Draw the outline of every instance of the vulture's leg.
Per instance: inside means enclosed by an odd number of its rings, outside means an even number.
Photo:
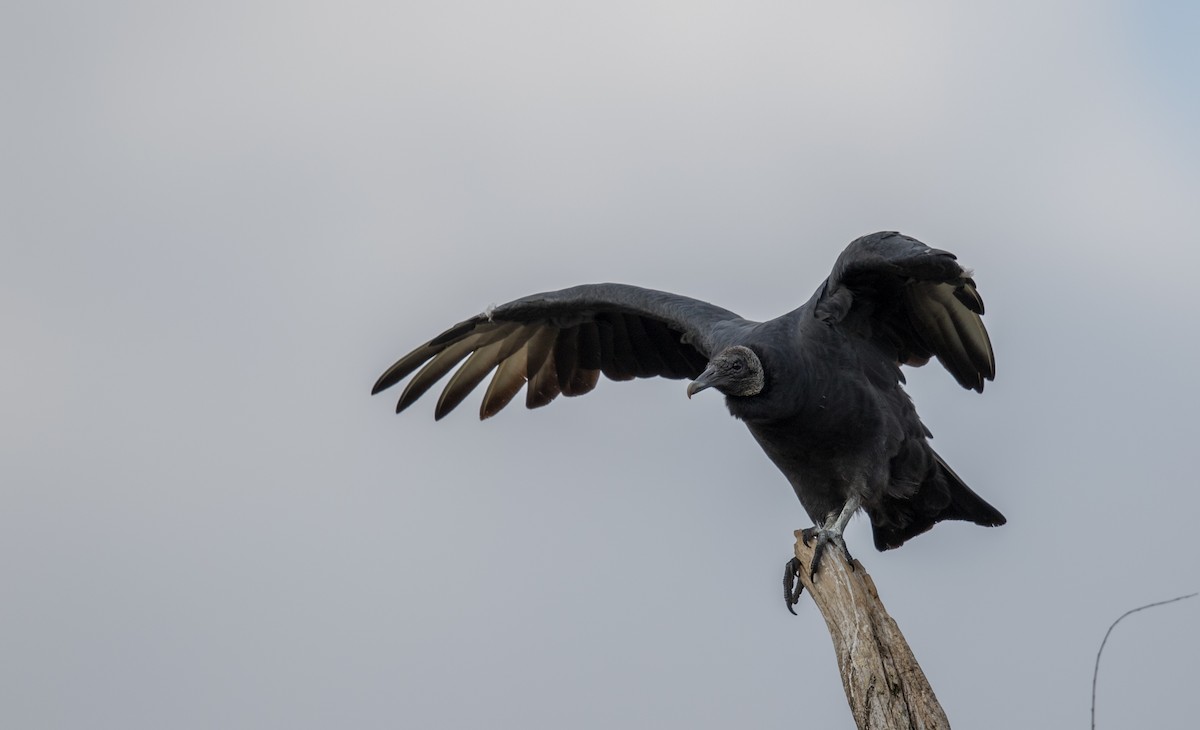
[[[802,537],[807,545],[812,538],[816,540],[810,572],[810,580],[814,580],[822,557],[827,547],[831,543],[840,548],[848,563],[853,567],[853,559],[848,550],[843,537],[843,532],[851,517],[861,506],[859,497],[851,495],[847,500],[842,510],[836,517],[831,516],[820,529],[815,526],[803,532]]]

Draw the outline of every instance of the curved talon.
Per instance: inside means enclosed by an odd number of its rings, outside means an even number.
[[[787,608],[792,615],[797,615],[793,607],[797,605],[803,590],[803,583],[799,580],[802,568],[802,564],[798,558],[794,557],[786,563],[783,583],[785,590],[785,601]]]
[[[810,571],[810,582],[815,582],[816,575],[827,545],[829,541],[828,539],[824,540],[818,538],[816,545],[813,552],[813,558]]]

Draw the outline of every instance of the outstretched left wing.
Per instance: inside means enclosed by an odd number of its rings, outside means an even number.
[[[401,394],[396,410],[403,411],[445,375],[462,363],[441,393],[434,412],[438,420],[455,408],[491,371],[496,370],[482,400],[480,419],[489,418],[505,406],[527,384],[526,406],[532,408],[546,405],[560,394],[572,397],[594,390],[601,373],[613,380],[628,380],[637,377],[696,378],[727,333],[745,321],[730,311],[701,301],[669,293],[621,284],[596,284],[528,296],[497,307],[457,324],[396,362],[377,381],[371,394],[390,388],[420,368]]]

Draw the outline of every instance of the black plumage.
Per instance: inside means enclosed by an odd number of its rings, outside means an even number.
[[[458,365],[436,404],[435,418],[443,418],[492,372],[480,409],[481,419],[495,415],[525,386],[527,407],[544,406],[560,395],[577,396],[595,389],[601,373],[613,380],[654,377],[693,380],[688,395],[712,386],[725,394],[728,410],[745,423],[756,440],[787,478],[816,527],[817,539],[845,547],[841,534],[849,517],[861,507],[870,517],[877,549],[895,548],[942,520],[964,520],[987,526],[1004,525],[1005,517],[971,490],[929,446],[929,435],[904,389],[900,365],[920,366],[935,356],[963,387],[979,391],[995,376],[994,354],[980,316],[985,310],[973,280],[952,255],[895,232],[880,232],[854,240],[836,260],[831,274],[804,305],[771,321],[753,322],[711,304],[678,295],[621,284],[586,285],[517,299],[460,323],[398,361],[379,378],[372,393],[389,388],[416,372],[397,401],[399,413]]]

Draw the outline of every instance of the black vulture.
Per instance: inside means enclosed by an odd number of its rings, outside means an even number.
[[[838,258],[830,275],[803,306],[767,322],[750,321],[715,305],[670,293],[614,283],[587,285],[522,297],[459,323],[397,361],[376,381],[373,394],[389,388],[419,369],[398,399],[397,413],[406,408],[461,362],[436,402],[435,419],[445,416],[494,370],[480,407],[481,420],[496,414],[525,386],[527,408],[543,407],[559,395],[578,396],[595,389],[601,373],[616,381],[657,376],[692,380],[687,396],[710,387],[723,393],[730,414],[744,422],[767,455],[785,475],[815,526],[804,534],[818,543],[811,571],[814,576],[827,543],[846,551],[842,533],[849,519],[861,507],[869,517],[878,550],[894,548],[943,520],[963,520],[990,527],[1005,524],[1003,515],[973,492],[929,445],[929,434],[904,389],[901,365],[921,366],[935,356],[963,387],[980,392],[995,373],[993,350],[980,316],[985,309],[973,280],[952,255],[895,232],[879,232],[853,240]]]

